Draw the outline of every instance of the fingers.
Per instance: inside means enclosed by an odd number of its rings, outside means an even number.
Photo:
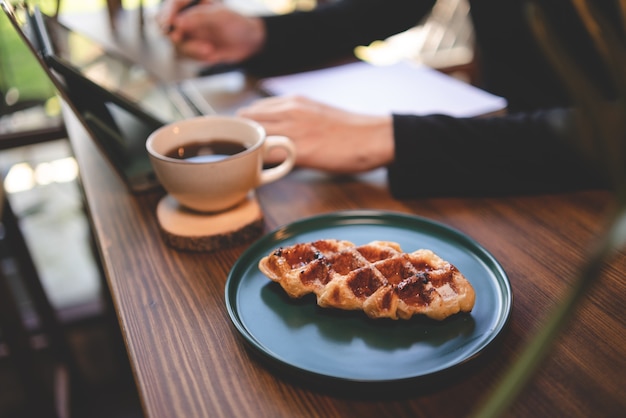
[[[188,4],[189,0],[168,0],[163,2],[159,11],[156,17],[158,23],[163,32],[167,33],[169,28],[173,25],[173,22],[177,15],[179,10],[180,10]]]
[[[156,19],[163,33],[168,34],[174,31],[176,27],[177,19],[179,15],[188,11],[183,9],[190,8],[191,0],[168,0],[163,2],[159,11],[156,17]],[[203,0],[198,2],[198,4],[212,4],[219,1],[213,0]]]
[[[240,109],[238,113],[242,116],[269,122],[284,119],[287,117],[293,118],[297,112],[302,112],[309,104],[308,100],[298,96],[278,96],[274,97],[264,98],[254,102],[250,105]]]
[[[338,173],[349,173],[366,171],[387,164],[393,160],[394,152],[393,129],[392,117],[388,115],[380,116],[363,115],[336,108],[307,98],[296,96],[284,96],[261,99],[246,107],[239,110],[238,115],[255,120],[261,124],[269,135],[285,135],[293,140],[297,149],[297,164],[301,166],[320,169]]]
[[[282,117],[277,114],[277,107],[280,111],[281,102],[277,102],[273,97],[268,99],[261,99],[246,107],[239,110],[238,113],[241,116],[264,121],[270,121],[279,119]]]
[[[178,43],[177,47],[177,51],[181,54],[190,58],[198,60],[209,64],[213,64],[219,62],[219,60],[215,58],[214,53],[215,50],[210,43],[200,40],[191,40],[187,41]]]
[[[293,115],[289,113],[291,108],[289,101],[278,97],[271,97],[273,98],[262,99],[247,107],[243,108],[238,111],[238,115],[255,120],[263,126],[268,135],[285,135],[289,136],[293,134],[292,129],[294,122]]]
[[[188,57],[212,64],[219,62],[218,49],[215,44],[212,32],[214,28],[213,23],[215,19],[212,12],[207,12],[207,8],[211,9],[211,5],[206,6],[202,5],[182,12],[176,15],[173,21],[173,25],[167,35],[175,46],[179,53]]]
[[[223,63],[237,63],[248,58],[262,48],[265,37],[265,27],[261,18],[245,16],[221,3],[214,0],[206,0],[195,6],[179,11],[173,15],[166,15],[181,5],[182,0],[172,0],[165,7],[163,24],[171,23],[171,30],[165,30],[166,34],[180,53],[210,64]]]
[[[198,33],[202,34],[209,30],[213,22],[211,13],[205,13],[205,7],[211,7],[209,6],[197,6],[174,15],[169,26],[162,29],[174,44],[180,44],[190,38],[198,38],[202,40],[203,36],[198,36]]]

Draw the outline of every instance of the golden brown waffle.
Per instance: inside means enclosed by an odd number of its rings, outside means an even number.
[[[290,297],[297,298],[313,292],[317,297],[317,303],[322,307],[331,307],[348,310],[362,310],[371,318],[407,319],[420,313],[439,321],[459,312],[471,312],[475,301],[475,292],[468,280],[452,265],[429,250],[421,249],[411,253],[403,253],[398,243],[386,241],[374,241],[360,247],[348,241],[327,239],[308,243],[299,243],[289,247],[279,248],[260,260],[259,269],[270,279],[279,283]]]

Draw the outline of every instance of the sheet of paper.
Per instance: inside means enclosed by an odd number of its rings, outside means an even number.
[[[475,117],[503,110],[507,104],[505,99],[491,94],[426,66],[406,62],[402,62],[386,66],[377,66],[362,62],[357,62],[330,68],[264,79],[260,83],[260,87],[271,95],[284,95],[297,94],[348,110],[369,114],[445,114],[457,117]]]

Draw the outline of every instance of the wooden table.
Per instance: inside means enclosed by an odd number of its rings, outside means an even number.
[[[146,417],[286,417],[460,417],[470,415],[499,383],[502,376],[523,349],[525,344],[567,290],[592,241],[602,231],[604,216],[613,204],[610,194],[598,191],[548,195],[493,198],[451,198],[396,200],[389,195],[382,170],[351,178],[338,179],[310,170],[296,170],[281,181],[261,187],[257,194],[265,215],[265,232],[306,217],[343,210],[368,208],[422,216],[446,224],[466,234],[495,256],[509,276],[514,296],[510,322],[498,342],[442,385],[419,387],[397,396],[383,392],[361,396],[313,387],[277,372],[247,348],[227,314],[224,290],[229,271],[248,246],[242,246],[209,253],[180,252],[167,246],[160,236],[155,208],[162,195],[158,192],[137,196],[131,195],[71,113],[66,115],[67,128],[78,163],[88,211]],[[620,252],[607,266],[541,369],[511,409],[510,416],[608,417],[621,415],[626,409],[626,307],[622,299],[626,292],[626,252]]]
[[[442,222],[472,237],[498,259],[510,277],[514,298],[511,320],[499,343],[450,380],[449,384],[394,399],[371,395],[364,399],[326,393],[280,375],[245,348],[227,313],[224,292],[227,275],[246,245],[209,254],[181,252],[168,247],[161,238],[154,210],[162,194],[157,192],[138,196],[131,195],[70,114],[67,126],[78,162],[88,210],[146,417],[366,417],[465,416],[477,408],[482,398],[493,389],[508,366],[516,359],[529,337],[567,289],[592,240],[602,229],[603,217],[612,202],[608,193],[594,191],[553,195],[495,198],[446,198],[399,201],[391,198],[385,186],[384,172],[374,172],[360,177],[337,179],[309,170],[297,170],[284,179],[259,189],[258,196],[264,211],[266,231],[306,217],[340,210],[370,208],[418,215]],[[621,299],[626,292],[626,255],[622,252],[605,267],[601,278],[580,307],[567,332],[560,339],[542,369],[511,410],[511,416],[617,416],[626,409],[626,306]]]

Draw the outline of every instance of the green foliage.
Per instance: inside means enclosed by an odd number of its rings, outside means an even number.
[[[55,91],[53,86],[48,78],[17,33],[4,13],[0,13],[0,92],[3,97],[10,89],[15,89],[19,94],[19,100],[44,100],[53,96]]]

